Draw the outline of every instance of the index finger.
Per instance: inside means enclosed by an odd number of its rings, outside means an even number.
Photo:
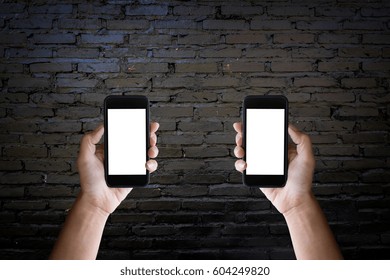
[[[160,126],[158,122],[152,122],[150,125],[150,132],[151,134],[156,132],[159,128],[159,126]]]
[[[237,133],[242,133],[242,124],[241,122],[237,122],[233,124],[233,127]]]

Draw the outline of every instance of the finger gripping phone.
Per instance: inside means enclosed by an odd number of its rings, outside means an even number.
[[[109,187],[129,187],[144,186],[148,184],[149,180],[149,172],[144,165],[148,159],[149,137],[149,104],[148,99],[144,96],[107,96],[104,101],[104,125],[105,129],[104,140],[104,148],[105,176],[106,182]]]
[[[248,96],[244,99],[243,110],[243,147],[245,151],[244,159],[247,163],[247,167],[243,174],[243,183],[248,186],[273,187],[282,187],[286,184],[287,178],[287,153],[288,145],[287,131],[288,125],[288,101],[286,97],[282,96]]]

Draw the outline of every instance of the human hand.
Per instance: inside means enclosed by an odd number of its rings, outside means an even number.
[[[288,152],[289,165],[288,166],[288,178],[286,184],[283,188],[260,188],[260,189],[276,208],[280,213],[285,214],[292,209],[301,205],[313,197],[311,189],[314,169],[315,165],[315,161],[309,136],[300,132],[297,128],[292,125],[289,125],[288,132],[292,140],[297,145],[290,145]],[[236,132],[236,146],[234,152],[235,156],[241,159],[236,161],[235,166],[238,171],[243,172],[246,168],[246,163],[241,158],[246,154],[242,146],[242,123],[233,123],[233,126]]]
[[[101,125],[95,129],[95,130],[84,135],[81,141],[79,154],[77,164],[80,177],[81,190],[80,195],[81,199],[93,207],[96,207],[108,214],[112,213],[117,207],[126,197],[133,188],[111,188],[107,186],[104,174],[104,148],[103,144],[97,145],[103,135],[105,126]],[[156,132],[159,128],[159,124],[155,122],[150,124],[150,147],[148,151],[148,157],[153,158],[157,157],[159,151],[156,145],[157,139]],[[145,166],[151,173],[157,169],[157,161],[150,159],[146,162]]]

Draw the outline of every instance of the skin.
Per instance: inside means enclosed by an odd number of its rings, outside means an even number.
[[[80,151],[77,163],[80,179],[81,190],[71,210],[68,215],[63,228],[55,245],[49,259],[96,259],[105,224],[109,216],[127,196],[131,192],[132,188],[109,188],[106,184],[104,176],[104,148],[102,144],[98,144],[104,133],[104,127],[101,125],[93,131],[83,136],[80,146]],[[150,128],[150,147],[148,154],[150,158],[155,158],[158,154],[158,149],[156,146],[157,139],[156,132],[159,127],[159,123],[151,123]],[[157,162],[152,159],[146,162],[145,166],[151,173],[157,169]]]
[[[284,188],[259,188],[284,217],[287,223],[290,233],[294,249],[297,259],[342,259],[341,253],[327,222],[327,221],[312,191],[312,183],[315,164],[311,141],[309,136],[299,131],[296,127],[289,125],[288,132],[295,145],[289,145],[288,156],[289,161],[287,182]],[[236,136],[236,146],[233,153],[239,158],[234,165],[238,171],[243,172],[246,168],[246,162],[242,159],[246,153],[242,147],[242,123],[234,123],[233,127],[237,133]]]

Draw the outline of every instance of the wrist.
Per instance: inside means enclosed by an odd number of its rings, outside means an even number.
[[[312,212],[318,205],[318,203],[316,199],[313,194],[313,193],[310,192],[300,197],[299,202],[297,202],[295,206],[292,207],[283,213],[284,218],[287,220],[304,215],[306,215]]]
[[[77,208],[87,215],[91,215],[99,219],[106,220],[107,220],[110,213],[106,211],[102,208],[98,206],[98,203],[97,203],[91,199],[81,191],[76,200],[75,204],[73,208]]]

